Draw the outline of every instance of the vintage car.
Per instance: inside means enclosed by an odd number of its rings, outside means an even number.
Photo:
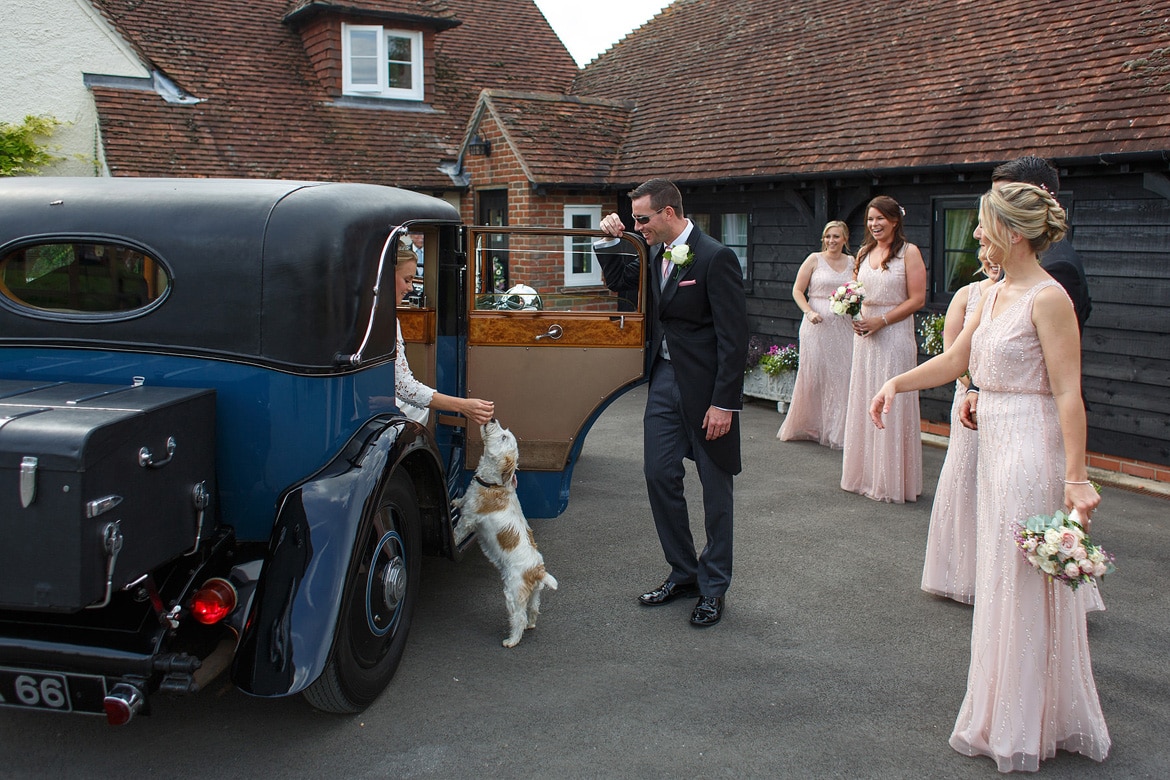
[[[520,497],[528,517],[556,517],[567,505],[572,471],[591,423],[617,395],[641,381],[646,357],[639,290],[620,298],[585,272],[585,283],[565,284],[565,269],[592,271],[592,231],[465,227],[450,203],[420,194],[375,185],[254,180],[17,178],[0,180],[0,706],[104,714],[112,724],[127,723],[157,693],[192,693],[223,672],[246,693],[269,698],[300,693],[316,708],[339,713],[361,711],[386,688],[403,654],[420,586],[420,555],[458,557],[473,539],[460,536],[452,499],[462,494],[482,447],[477,430],[458,415],[438,413],[423,426],[401,414],[394,397],[395,319],[400,322],[414,375],[445,393],[493,399],[499,418],[521,439]],[[411,306],[393,300],[395,254],[408,232],[423,232],[426,261]]]

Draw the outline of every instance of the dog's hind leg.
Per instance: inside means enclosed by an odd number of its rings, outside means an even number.
[[[535,627],[535,622],[540,610],[540,593],[546,587],[556,590],[558,586],[557,580],[545,570],[543,561],[536,566],[528,570],[525,574],[525,583],[530,588],[531,592],[527,602],[527,618],[526,627],[530,629]]]
[[[540,595],[542,590],[547,587],[555,591],[558,587],[558,582],[552,575],[543,570],[543,564],[541,568],[542,574],[542,578],[536,585],[529,601],[528,612],[528,619],[527,628],[534,628],[536,619],[540,611]]]
[[[540,612],[540,597],[543,585],[539,584],[534,589],[528,601],[527,608],[527,617],[526,628],[530,629],[535,628],[536,620]]]
[[[509,635],[502,643],[504,647],[512,648],[518,644],[523,634],[527,621],[528,587],[521,585],[515,590],[505,585],[505,595],[509,621]]]

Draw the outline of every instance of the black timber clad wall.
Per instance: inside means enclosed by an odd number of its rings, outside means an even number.
[[[1075,197],[1072,216],[1074,245],[1085,265],[1094,306],[1082,341],[1084,390],[1089,406],[1089,450],[1170,465],[1170,201],[1143,185],[1148,180],[1140,173],[1131,175],[1070,181]]]

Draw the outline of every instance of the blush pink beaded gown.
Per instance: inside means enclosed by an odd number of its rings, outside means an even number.
[[[849,388],[849,378],[854,336],[850,318],[834,315],[829,309],[829,295],[852,278],[852,258],[847,256],[848,260],[845,270],[838,274],[818,252],[816,265],[810,279],[808,299],[809,306],[823,318],[821,322],[813,325],[806,317],[799,328],[799,365],[791,402],[777,437],[782,440],[811,440],[835,449],[842,449]]]
[[[1049,514],[1063,506],[1064,449],[1056,407],[1031,314],[1035,295],[1046,286],[1060,286],[1046,279],[992,317],[998,285],[985,296],[980,325],[972,339],[971,366],[974,383],[980,387],[978,481],[978,500],[976,585],[967,689],[949,744],[960,753],[993,757],[1000,771],[1037,771],[1040,762],[1061,750],[1081,753],[1098,762],[1107,756],[1111,742],[1099,702],[1091,666],[1085,618],[1087,591],[1052,582],[1025,562],[1014,543],[1012,529],[1015,521],[1037,514]]]
[[[922,491],[923,480],[919,397],[917,392],[899,393],[885,419],[885,430],[876,429],[869,416],[869,403],[880,388],[889,378],[913,368],[918,363],[913,317],[907,317],[864,337],[855,334],[846,421],[841,484],[842,488],[876,500],[897,503],[916,500]],[[862,261],[857,280],[864,286],[863,315],[869,317],[884,315],[908,298],[903,252],[889,261],[888,269],[871,269],[867,260]]]
[[[957,381],[952,404],[950,434],[945,458],[940,472],[931,514],[921,584],[923,591],[969,604],[974,602],[975,572],[976,470],[978,433],[963,426],[959,420],[959,407],[966,394],[966,386]],[[981,281],[968,285],[968,297],[964,315],[964,324],[971,318],[981,299]]]

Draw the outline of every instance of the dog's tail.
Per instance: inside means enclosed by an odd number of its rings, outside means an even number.
[[[542,582],[544,585],[552,590],[557,590],[558,586],[557,580],[550,574],[546,571],[542,579]]]

